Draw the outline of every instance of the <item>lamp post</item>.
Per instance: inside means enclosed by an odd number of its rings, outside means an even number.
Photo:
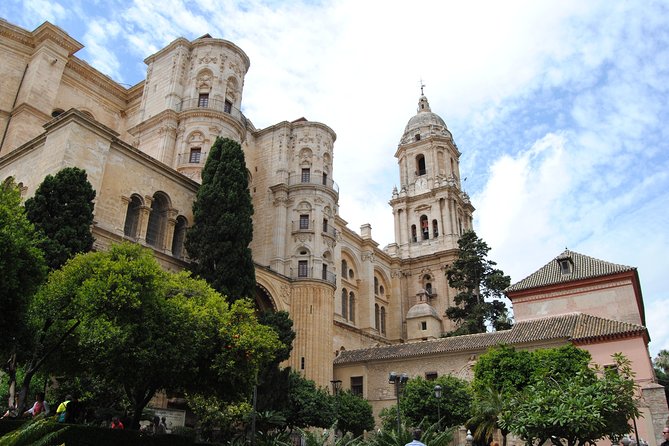
[[[409,379],[407,373],[398,374],[395,372],[390,372],[389,377],[389,383],[395,385],[396,398],[397,402],[397,432],[399,437],[401,430],[400,398],[401,388]]]
[[[442,396],[442,387],[439,385],[435,385],[434,388],[434,393],[435,397],[437,400],[438,420],[438,428],[440,432],[441,430],[441,426],[440,405],[440,400]]]
[[[331,382],[333,394],[334,395],[336,396],[341,388],[342,381],[340,380],[333,380],[329,381]]]

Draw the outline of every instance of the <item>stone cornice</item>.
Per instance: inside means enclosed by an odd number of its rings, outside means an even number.
[[[107,76],[97,70],[84,61],[76,57],[70,57],[67,63],[66,68],[81,76],[83,80],[87,81],[126,102],[128,99],[128,90]]]
[[[142,132],[155,130],[163,121],[168,120],[175,122],[178,120],[178,113],[171,109],[166,109],[154,116],[128,129],[128,133],[134,136]]]
[[[83,45],[74,39],[64,31],[58,27],[48,22],[45,22],[37,28],[33,33],[35,47],[48,40],[49,40],[55,43],[59,46],[67,50],[69,56],[75,53],[83,47]]]

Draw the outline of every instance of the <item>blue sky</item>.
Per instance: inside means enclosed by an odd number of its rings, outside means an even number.
[[[137,0],[119,1],[6,0],[0,3],[0,16],[30,31],[48,19],[86,46],[76,55],[122,84],[133,85],[146,75],[143,59],[179,36],[193,39],[206,33],[233,41],[250,56],[251,66],[245,82],[243,110],[258,129],[301,117],[327,124],[336,132],[334,179],[341,185],[340,213],[354,231],[368,222],[381,246],[392,242],[393,222],[388,201],[399,177],[394,153],[407,121],[415,114],[422,78],[432,110],[444,118],[461,151],[461,172],[475,208],[475,230],[492,248],[489,256],[516,282],[529,275],[567,248],[607,261],[637,267],[642,285],[653,356],[661,349],[669,349],[669,292],[666,285],[669,269],[669,4],[661,1],[434,1],[413,1],[410,6],[394,6],[392,2],[348,0],[310,2]]]

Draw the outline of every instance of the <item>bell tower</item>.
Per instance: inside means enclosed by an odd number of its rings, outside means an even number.
[[[394,217],[395,241],[394,252],[400,258],[403,308],[407,309],[403,336],[410,341],[438,338],[442,333],[453,329],[452,322],[444,316],[446,308],[452,305],[455,292],[449,289],[444,269],[455,260],[458,250],[458,239],[463,232],[472,229],[472,216],[474,209],[467,194],[463,191],[459,166],[460,152],[443,119],[438,115],[432,112],[427,98],[421,91],[416,114],[408,121],[395,154],[398,161],[400,180],[399,190],[395,186],[390,202]]]

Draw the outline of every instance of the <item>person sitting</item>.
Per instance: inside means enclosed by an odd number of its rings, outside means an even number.
[[[112,419],[111,425],[111,429],[124,429],[124,426],[120,419],[116,416],[115,415]]]
[[[46,413],[46,408],[44,398],[44,393],[38,392],[36,395],[35,402],[32,407],[23,413],[23,416],[30,416],[35,417],[41,413]]]
[[[71,400],[72,400],[72,396],[68,394],[65,398],[65,400],[57,407],[56,412],[56,421],[64,423],[66,420],[67,411],[67,407]]]

